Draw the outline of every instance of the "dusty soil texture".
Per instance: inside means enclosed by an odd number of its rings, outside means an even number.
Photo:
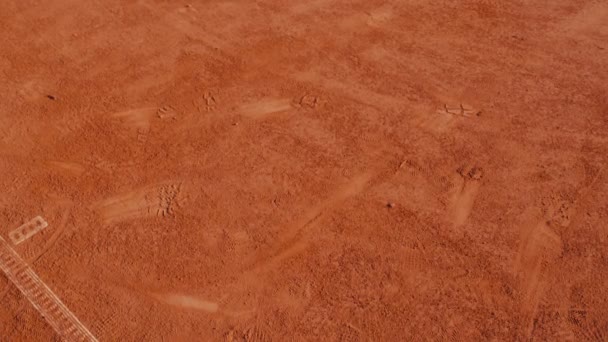
[[[39,290],[23,291],[31,285],[10,250],[14,251],[99,341],[464,341],[495,340],[608,341],[608,3],[603,0],[426,1],[328,0],[294,1],[4,0],[0,12],[0,248],[0,341],[57,341],[74,333],[67,322],[51,324],[58,309]],[[49,224],[13,232],[39,215]]]

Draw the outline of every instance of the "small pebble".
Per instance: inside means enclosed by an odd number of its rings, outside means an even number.
[[[47,98],[51,100],[56,100],[56,97],[52,95],[47,95]]]
[[[396,205],[392,202],[388,202],[386,206],[390,209],[390,208],[394,208],[395,206]]]

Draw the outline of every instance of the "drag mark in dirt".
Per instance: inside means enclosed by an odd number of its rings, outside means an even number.
[[[48,165],[53,168],[58,170],[59,171],[64,172],[70,175],[76,176],[80,176],[85,170],[85,168],[81,165],[77,163],[68,162],[64,161],[47,161]]]
[[[442,111],[438,111],[435,113],[422,115],[420,114],[414,117],[412,121],[417,126],[429,131],[434,132],[443,132],[447,130],[453,126],[455,118],[451,115]]]
[[[47,83],[39,80],[31,80],[22,84],[20,88],[17,90],[17,94],[23,98],[27,101],[32,102],[44,98],[45,89],[49,88]]]
[[[331,196],[317,205],[308,210],[301,218],[289,226],[275,245],[268,253],[254,264],[252,270],[273,268],[281,261],[305,250],[308,245],[310,236],[313,232],[305,230],[312,227],[320,218],[332,210],[341,203],[363,191],[371,177],[367,172],[356,176],[343,186]]]
[[[210,301],[195,295],[180,293],[164,292],[156,292],[146,292],[146,294],[150,297],[164,304],[185,310],[196,310],[204,312],[208,314],[216,314],[229,317],[249,317],[255,313],[256,309],[242,310],[231,310],[227,308],[220,308],[220,302],[228,296],[224,296],[219,302]]]
[[[113,223],[126,220],[157,216],[165,217],[174,215],[176,207],[179,206],[178,199],[181,189],[181,184],[168,184],[154,185],[114,196],[95,204],[93,208],[99,211],[106,223]]]
[[[151,212],[153,212],[154,204],[148,197],[148,192],[144,190],[138,190],[112,197],[96,204],[94,208],[98,209],[106,223],[118,222],[125,220],[139,218],[148,216],[152,216]]]
[[[336,80],[322,75],[321,72],[311,71],[299,72],[293,74],[293,78],[298,81],[318,85],[328,90],[332,91],[363,105],[378,109],[383,108],[393,108],[400,109],[408,105],[408,102],[392,96],[383,94],[358,84],[355,80]]]
[[[8,244],[4,239],[0,237],[0,268],[5,273],[8,278],[20,291],[61,337],[68,341],[98,341],[88,330],[53,292]]]
[[[407,198],[403,199],[404,203],[413,208],[420,210],[428,210],[433,211],[448,205],[450,194],[454,194],[456,188],[460,190],[462,185],[454,181],[462,181],[461,177],[448,176],[440,174],[434,166],[424,161],[419,161],[414,158],[408,158],[401,162],[395,173],[398,180],[407,190],[408,194]]]
[[[219,51],[223,54],[227,54],[231,47],[220,35],[215,34],[209,30],[197,25],[198,20],[195,11],[191,11],[190,13],[177,11],[169,13],[162,19],[171,30],[185,36],[194,38],[203,42],[207,49],[211,53]],[[169,32],[168,34],[173,34],[173,32]]]
[[[48,226],[48,223],[40,216],[38,216],[33,219],[12,231],[8,235],[12,242],[17,245],[23,242],[42,230]]]
[[[140,108],[119,112],[112,114],[111,117],[116,118],[120,120],[126,125],[134,128],[141,129],[147,129],[149,126],[149,121],[158,111],[158,109],[154,107],[149,107],[145,108]]]
[[[164,294],[152,293],[151,295],[158,300],[167,304],[183,308],[201,310],[210,313],[214,313],[218,311],[219,307],[217,303],[212,302],[205,300],[192,296],[180,294]]]
[[[522,232],[522,237],[519,252],[516,259],[516,274],[521,275],[521,280],[523,296],[522,302],[523,304],[522,309],[524,317],[527,321],[527,331],[530,336],[533,328],[533,323],[541,299],[544,292],[544,288],[546,281],[543,270],[543,264],[551,258],[555,258],[562,252],[562,240],[545,221],[542,221],[531,227],[526,227]]]
[[[114,118],[118,118],[126,126],[136,130],[137,134],[137,141],[142,145],[147,142],[150,130],[150,121],[155,115],[160,117],[161,113],[158,108],[152,107],[146,108],[141,108],[115,113],[111,115]]]
[[[470,214],[481,183],[481,179],[483,175],[482,169],[474,167],[469,170],[461,167],[458,171],[460,178],[461,186],[457,187],[458,191],[452,195],[452,202],[450,210],[450,216],[451,220],[456,227],[462,226],[466,221]]]
[[[243,115],[249,117],[253,119],[263,119],[273,114],[281,113],[292,109],[291,100],[289,99],[267,99],[261,101],[244,105],[240,107],[239,112]]]

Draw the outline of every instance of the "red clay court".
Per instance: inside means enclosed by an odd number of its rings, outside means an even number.
[[[504,1],[482,0],[427,1],[327,0],[293,1],[3,0],[0,11],[0,341],[608,341],[608,3],[602,0]]]

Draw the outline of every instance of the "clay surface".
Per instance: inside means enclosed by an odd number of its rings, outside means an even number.
[[[0,260],[10,272],[0,272],[0,341],[59,341],[61,332],[111,341],[608,341],[608,2],[591,0],[513,1],[471,0],[445,1],[312,0],[306,1],[4,0],[0,7],[0,235],[4,241]],[[28,284],[14,285],[23,279],[11,249],[49,289],[39,306],[57,298],[65,305],[54,325],[33,303],[41,292]],[[49,225],[14,231],[38,217]],[[62,324],[67,316],[80,330]]]

